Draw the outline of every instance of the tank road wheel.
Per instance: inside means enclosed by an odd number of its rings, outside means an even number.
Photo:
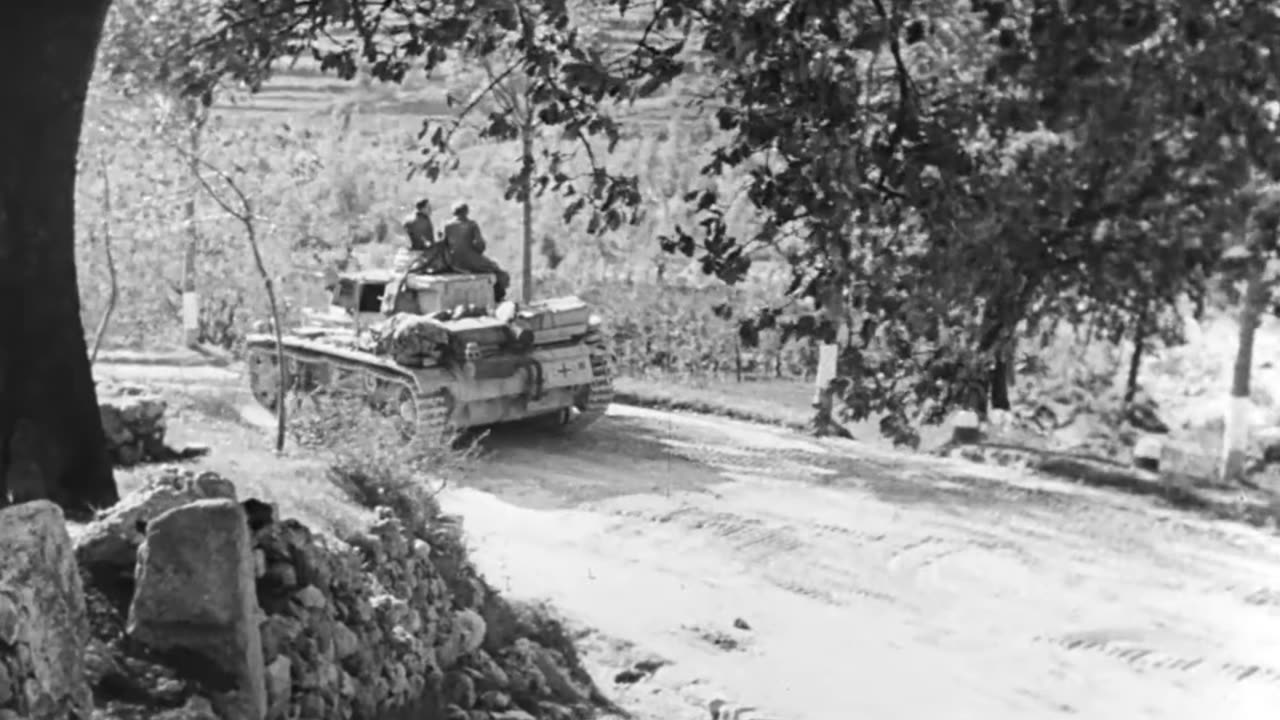
[[[429,442],[446,442],[453,430],[449,422],[451,411],[449,399],[444,392],[438,392],[428,395],[419,395],[407,386],[401,386],[394,400],[388,409],[393,413],[401,432],[406,438],[413,437],[422,438]]]
[[[266,409],[275,412],[279,401],[279,390],[280,374],[276,356],[274,352],[258,349],[254,349],[249,352],[247,360],[248,377],[250,390],[255,400]]]
[[[321,389],[323,384],[321,380],[325,367],[320,363],[303,361],[287,357],[287,367],[291,377],[291,389],[295,392],[306,395],[310,395]]]
[[[288,385],[287,389],[288,409],[291,414],[297,414],[304,409],[304,405],[309,405],[310,410],[321,410],[320,396],[324,394],[325,389],[319,379],[324,368],[321,364],[301,361],[294,358],[286,358],[286,370],[288,374]]]

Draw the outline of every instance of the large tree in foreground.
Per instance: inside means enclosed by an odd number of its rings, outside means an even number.
[[[16,0],[0,24],[0,64],[7,107],[0,117],[0,498],[7,502],[49,497],[73,514],[116,502],[118,497],[104,439],[79,308],[74,239],[74,197],[79,140],[88,86],[109,0]]]

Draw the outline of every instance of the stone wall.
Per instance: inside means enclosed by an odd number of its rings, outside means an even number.
[[[165,414],[168,406],[161,397],[138,386],[130,385],[100,385],[98,389],[99,399],[99,409],[110,455],[115,465],[125,467],[148,461],[164,461],[171,458],[173,451],[165,445],[166,425]]]
[[[275,508],[254,500],[239,501],[231,483],[214,475],[169,470],[76,533],[74,555],[79,568],[48,592],[69,598],[63,606],[46,598],[18,598],[22,608],[33,602],[90,620],[83,628],[72,621],[59,621],[67,630],[39,641],[83,657],[83,678],[49,678],[48,685],[70,688],[47,693],[59,708],[92,694],[100,718],[177,718],[420,720],[556,720],[587,717],[604,702],[558,624],[529,610],[506,603],[487,586],[464,556],[458,521],[423,517],[397,518],[384,508],[370,527],[344,541],[315,533],[296,521],[277,518]],[[4,674],[30,673],[32,661],[7,663],[0,651],[0,720],[5,720]],[[14,527],[8,516],[50,506],[33,503],[1,511],[0,527]],[[4,631],[4,603],[9,572],[0,575],[0,632]],[[51,711],[24,714],[33,719],[70,717]]]
[[[142,463],[158,463],[192,459],[207,454],[208,448],[202,445],[190,445],[180,448],[171,447],[166,441],[168,404],[160,395],[141,386],[130,384],[100,384],[98,388],[99,410],[109,455],[115,467],[129,467]]]

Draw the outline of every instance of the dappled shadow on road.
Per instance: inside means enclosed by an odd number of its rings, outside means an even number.
[[[945,467],[935,462],[933,457],[903,455],[890,458],[882,456],[883,452],[860,454],[856,443],[846,443],[845,452],[813,457],[813,462],[828,472],[827,485],[864,490],[883,502],[899,505],[928,505],[939,511],[958,514],[963,514],[979,509],[1006,509],[1033,504],[1040,507],[1070,503],[1073,499],[1069,494],[1042,488],[1022,486],[1008,481]]]
[[[924,456],[888,455],[882,450],[861,451],[859,443],[827,442],[812,449],[759,447],[727,427],[710,438],[705,430],[693,436],[678,421],[666,426],[652,419],[612,415],[577,433],[565,434],[526,424],[496,426],[483,441],[484,458],[463,482],[470,487],[498,494],[508,501],[533,507],[565,507],[632,494],[664,494],[702,491],[714,485],[735,480],[785,482],[863,491],[884,502],[900,505],[930,504],[940,511],[962,514],[981,508],[992,509],[1033,503],[1039,507],[1072,502],[1070,495],[952,471]]]
[[[605,417],[589,428],[569,434],[525,424],[494,426],[481,442],[482,459],[461,482],[466,486],[496,494],[510,503],[539,508],[566,507],[631,494],[666,494],[701,490],[729,479],[714,466],[673,453],[670,441],[675,438],[646,423],[623,417]]]

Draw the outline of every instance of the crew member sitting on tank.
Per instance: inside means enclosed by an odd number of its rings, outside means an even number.
[[[441,273],[449,271],[450,267],[447,255],[447,246],[436,237],[433,223],[430,214],[430,201],[424,198],[415,203],[415,212],[405,219],[403,227],[408,237],[411,251],[421,256],[413,264],[411,271],[425,273]]]
[[[484,254],[486,245],[478,224],[469,217],[469,205],[460,202],[453,206],[453,218],[444,226],[443,237],[448,250],[450,265],[457,272],[480,274],[491,274],[495,276],[495,302],[501,303],[505,298],[511,277],[498,264]]]

